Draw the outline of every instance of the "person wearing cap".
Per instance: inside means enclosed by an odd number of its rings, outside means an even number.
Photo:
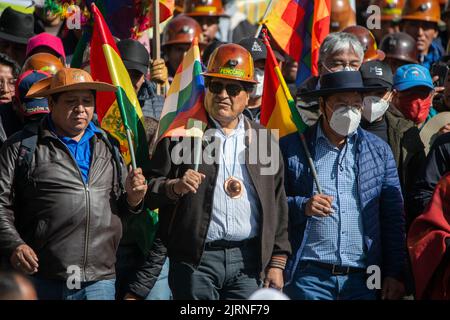
[[[418,64],[418,53],[415,39],[408,34],[403,32],[398,32],[386,35],[382,40],[380,45],[380,49],[386,54],[385,61],[391,68],[392,73],[395,74],[396,70],[400,67],[406,64]]]
[[[27,93],[33,84],[38,81],[51,76],[52,75],[43,71],[35,70],[28,70],[20,75],[16,83],[16,100],[19,107],[20,114],[25,125],[38,125],[42,118],[50,112],[47,98],[26,98]]]
[[[26,54],[26,59],[33,55],[37,53],[46,53],[51,54],[57,57],[64,65],[66,57],[64,49],[63,44],[60,38],[48,33],[43,32],[29,39],[27,43]]]
[[[386,114],[386,118],[388,125],[388,139],[392,149],[397,165],[402,189],[405,199],[409,198],[413,186],[417,178],[420,169],[424,163],[426,155],[424,146],[420,138],[420,129],[425,122],[435,112],[431,107],[431,100],[433,93],[433,85],[430,73],[425,67],[417,64],[409,64],[398,68],[394,76],[394,95],[391,102],[391,106],[389,110]],[[409,212],[415,211],[410,201],[405,201],[405,208],[408,227],[411,221]]]
[[[206,43],[200,26],[196,20],[186,15],[182,14],[172,19],[164,29],[162,39],[162,49],[164,53],[166,64],[169,74],[169,82],[171,83],[176,72],[183,59],[185,54],[191,46],[195,37],[198,40],[200,52],[202,53]]]
[[[387,123],[385,118],[385,114],[388,109],[393,96],[393,75],[389,65],[380,61],[368,61],[370,62],[363,63],[360,69],[363,81],[365,87],[372,87],[374,90],[363,93],[363,105],[361,127],[367,131],[376,135],[388,144]]]
[[[167,137],[160,141],[151,160],[151,169],[147,175],[149,179],[149,191],[146,196],[146,203],[150,208],[158,205],[160,212],[159,237],[166,247],[170,261],[169,282],[174,298],[191,300],[246,299],[261,285],[281,290],[283,286],[283,270],[290,251],[287,229],[287,205],[283,184],[284,176],[281,155],[275,143],[271,143],[270,131],[247,119],[242,113],[248,102],[250,93],[255,85],[253,61],[250,53],[244,48],[236,44],[224,44],[214,51],[204,74],[206,90],[204,104],[208,116],[203,153],[198,169],[190,162],[171,157],[178,148],[191,148],[191,140],[187,138],[180,140]],[[273,148],[272,163],[277,165],[269,173],[263,173],[261,150],[258,144]],[[252,161],[249,157],[250,153],[255,157]]]
[[[219,41],[219,19],[222,17],[229,17],[225,13],[222,2],[222,0],[186,0],[184,4],[184,14],[196,20],[200,24],[205,43],[209,44],[214,41]]]
[[[145,48],[138,40],[126,39],[118,42],[117,46],[125,66],[130,76],[134,88],[141,106],[143,114],[146,120],[147,133],[149,142],[153,140],[153,136],[156,132],[156,129],[164,103],[164,97],[156,94],[156,84],[152,81],[150,81],[145,78],[149,71],[150,56],[148,52]],[[162,61],[162,65],[158,64],[158,69],[161,65],[164,70],[157,71],[165,73],[165,77],[167,80],[167,70]],[[151,70],[156,71],[156,68]]]
[[[375,265],[381,269],[381,299],[398,299],[403,296],[404,287],[402,282],[406,253],[402,195],[395,163],[390,147],[381,139],[359,127],[363,106],[362,93],[372,91],[372,87],[365,89],[360,71],[341,71],[322,75],[320,79],[320,89],[304,94],[319,97],[322,115],[317,123],[306,130],[304,136],[311,155],[307,156],[298,133],[288,135],[280,139],[280,145],[286,169],[285,187],[289,208],[290,237],[293,253],[287,264],[285,275],[286,286],[284,290],[291,299],[322,300],[376,299],[377,291],[367,286],[368,267]],[[320,188],[314,181],[310,168],[309,160],[315,167]]]
[[[405,32],[412,36],[416,41],[419,63],[428,69],[444,55],[444,49],[438,37],[439,32],[438,25],[441,21],[440,16],[440,7],[439,0],[407,0],[402,12],[401,23],[401,31]]]
[[[22,126],[14,103],[15,91],[15,84],[20,72],[20,68],[17,63],[8,56],[6,54],[0,53],[0,148],[8,137],[20,130]]]
[[[262,99],[264,82],[265,64],[266,64],[267,52],[266,46],[264,44],[261,39],[256,38],[252,37],[250,38],[246,38],[241,40],[238,44],[245,48],[251,53],[253,60],[255,69],[254,72],[255,76],[254,79],[257,83],[254,90],[250,93],[250,97],[248,105],[246,109],[244,109],[243,114],[251,120],[259,122],[260,118]],[[277,62],[284,61],[284,57],[278,52],[274,51]]]
[[[401,18],[402,10],[404,6],[405,0],[370,0],[370,6],[374,5],[379,7],[381,9],[380,24],[380,28],[374,28],[370,29],[370,30],[379,44],[381,41],[385,35],[393,33],[400,31],[399,24]]]
[[[29,90],[25,98],[47,97],[51,113],[42,120],[36,134],[35,146],[27,165],[23,166],[27,151],[20,146],[26,131],[10,137],[0,151],[0,230],[0,251],[7,254],[12,267],[21,272],[29,275],[35,285],[40,299],[109,299],[114,300],[114,292],[116,251],[122,232],[120,217],[140,212],[147,186],[141,169],[131,170],[127,173],[115,142],[91,122],[94,112],[96,91],[116,91],[115,87],[106,83],[93,81],[88,73],[79,69],[64,68],[53,77],[39,80]],[[66,283],[75,283],[70,291]]]
[[[0,19],[0,53],[5,53],[18,63],[21,67],[25,60],[26,46],[28,39],[34,36],[34,20],[33,15],[24,13],[17,11],[10,7],[6,7],[1,14]]]
[[[355,35],[343,32],[331,33],[325,38],[320,47],[319,51],[318,66],[319,76],[332,72],[347,70],[358,70],[363,62],[364,56],[364,49],[361,43]],[[319,81],[319,77],[312,76],[299,85],[297,92],[297,104],[299,112],[304,122],[309,126],[315,124],[320,115],[319,100],[317,97],[307,96],[302,94],[316,89],[320,86]]]

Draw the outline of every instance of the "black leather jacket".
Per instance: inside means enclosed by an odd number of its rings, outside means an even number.
[[[75,160],[65,145],[47,126],[47,121],[43,121],[39,129],[37,146],[28,173],[28,179],[13,180],[21,137],[19,132],[6,141],[0,152],[0,251],[8,258],[17,246],[25,243],[33,248],[39,259],[39,269],[37,276],[49,279],[65,279],[72,274],[67,273],[69,266],[78,266],[81,273],[81,281],[94,281],[115,278],[116,251],[122,234],[122,225],[119,215],[131,212],[126,203],[125,196],[119,183],[118,167],[102,134],[97,133],[90,141],[92,148],[92,161],[89,174],[89,183],[85,184]],[[126,170],[123,165],[122,178],[126,177]]]

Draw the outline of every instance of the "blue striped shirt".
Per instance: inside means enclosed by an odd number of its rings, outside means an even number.
[[[260,202],[245,163],[245,139],[244,116],[240,115],[238,124],[236,128],[230,135],[226,135],[219,124],[213,119],[218,129],[216,130],[214,135],[220,142],[220,150],[217,180],[215,185],[212,210],[212,216],[207,235],[206,242],[220,240],[239,241],[255,237],[259,235],[260,212]],[[243,192],[240,198],[236,199],[232,199],[225,193],[224,184],[226,180],[231,176],[238,178],[243,184]]]
[[[323,193],[333,197],[332,208],[335,212],[326,217],[312,217],[308,218],[301,259],[352,267],[365,267],[364,241],[362,216],[358,193],[356,150],[356,132],[349,136],[345,145],[341,149],[331,144],[323,132],[320,125],[318,125],[315,155],[315,163]],[[314,194],[319,193],[314,185]]]

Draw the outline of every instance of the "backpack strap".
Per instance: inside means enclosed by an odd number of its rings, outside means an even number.
[[[36,150],[38,138],[39,122],[33,122],[26,125],[23,129],[21,133],[21,141],[18,152],[18,157],[16,161],[16,172],[15,176],[18,181],[27,181],[29,177],[29,171],[35,150]]]
[[[111,136],[107,134],[104,130],[100,129],[101,138],[105,143],[110,150],[112,154],[116,167],[118,181],[121,193],[125,192],[125,188],[122,181],[123,176],[122,175],[122,167],[124,166],[123,159],[121,156],[118,144],[116,140]]]

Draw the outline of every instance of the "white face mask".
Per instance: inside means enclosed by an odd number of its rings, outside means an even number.
[[[389,102],[386,100],[377,96],[366,96],[363,100],[363,108],[362,115],[365,119],[371,123],[373,122],[382,116],[386,111],[389,107]]]
[[[344,137],[356,131],[360,123],[361,117],[361,111],[353,107],[347,106],[345,107],[341,107],[333,112],[332,116],[330,120],[330,126],[335,132]]]
[[[264,72],[262,69],[256,68],[255,67],[254,74],[254,79],[259,82],[258,83],[255,87],[255,89],[250,93],[250,97],[253,98],[257,98],[261,97],[263,93],[264,79]]]

